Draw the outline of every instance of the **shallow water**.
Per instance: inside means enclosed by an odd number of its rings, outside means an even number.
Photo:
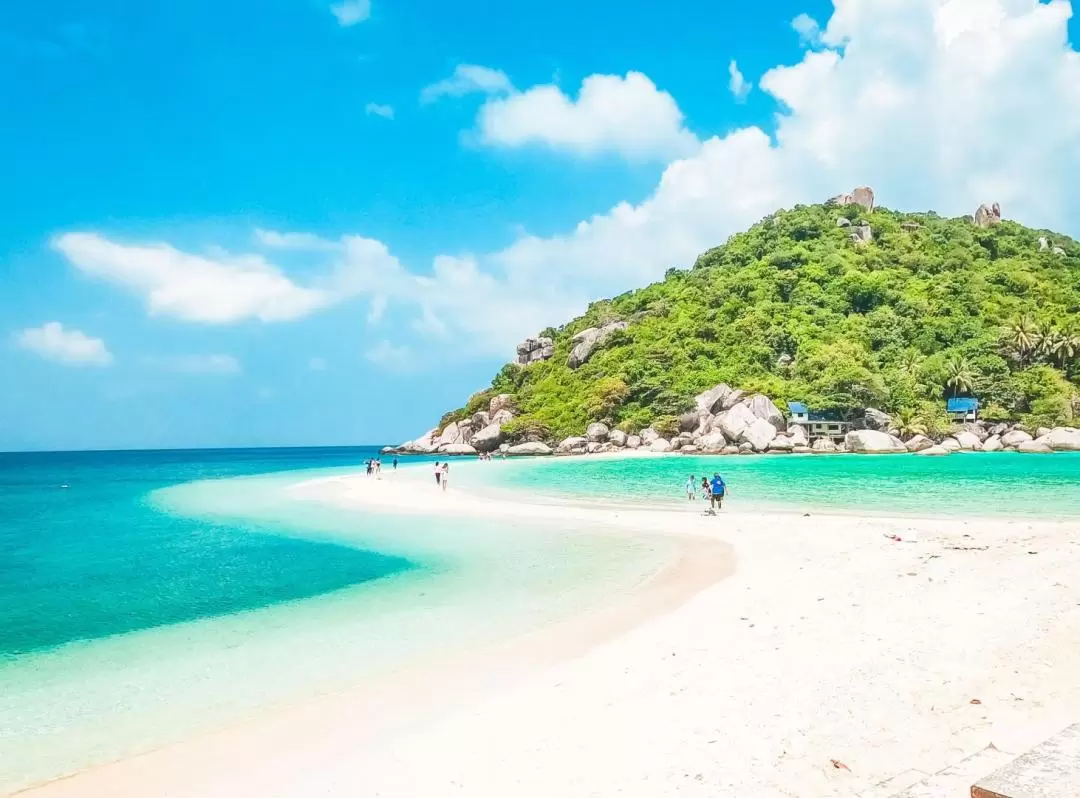
[[[180,739],[251,715],[267,707],[346,687],[448,649],[491,641],[573,613],[641,580],[671,554],[670,543],[607,538],[584,529],[540,527],[534,524],[367,515],[294,499],[285,489],[303,479],[353,470],[372,450],[222,451],[0,455],[0,655],[0,793]]]
[[[1080,518],[1080,453],[1058,453],[1051,455],[1024,455],[1004,452],[955,454],[947,457],[923,457],[911,455],[776,455],[760,456],[576,457],[478,463],[476,479],[489,487],[521,490],[573,498],[603,499],[619,502],[686,502],[684,485],[691,474],[699,485],[702,477],[721,472],[729,489],[727,504],[731,509],[810,510],[889,514]]]

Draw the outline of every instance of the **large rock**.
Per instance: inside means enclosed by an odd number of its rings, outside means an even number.
[[[606,442],[610,430],[606,424],[595,422],[588,425],[586,432],[586,436],[590,442]]]
[[[793,446],[809,446],[809,441],[807,433],[805,429],[802,425],[796,424],[789,427],[787,431],[787,435],[791,439]]]
[[[755,450],[751,442],[744,442],[739,444],[738,449],[740,455],[747,454],[745,455],[753,454]]]
[[[750,409],[743,404],[738,404],[718,414],[713,420],[712,431],[720,431],[729,441],[737,441],[745,430],[758,419]]]
[[[696,438],[697,436],[692,433],[684,433],[679,434],[673,439],[671,441],[673,449],[680,449],[686,446],[696,445]]]
[[[867,224],[861,224],[851,227],[850,237],[851,241],[857,244],[865,244],[873,241],[873,234],[871,226]]]
[[[711,452],[717,452],[722,451],[727,444],[727,440],[721,431],[712,431],[701,436],[696,440],[696,444],[702,451]]]
[[[695,397],[695,403],[698,409],[710,414],[715,414],[729,409],[739,403],[744,395],[742,391],[731,388],[729,385],[722,383],[702,393]]]
[[[595,327],[588,328],[575,335],[572,340],[574,345],[568,358],[568,366],[574,370],[585,363],[600,344],[616,331],[627,329],[628,323],[620,321],[606,324],[599,328]]]
[[[501,430],[501,425],[496,423],[491,423],[480,430],[472,437],[471,444],[477,451],[486,453],[496,450],[503,441],[504,436]]]
[[[596,454],[605,451],[607,444],[593,441],[587,443],[585,451],[589,454]]]
[[[633,449],[637,449],[641,447],[642,443],[642,438],[638,435],[628,435],[626,441],[626,448]]]
[[[1080,451],[1080,429],[1063,427],[1053,428],[1049,433],[1038,438],[1037,442],[1044,444],[1048,446],[1055,451]]]
[[[479,411],[472,416],[471,420],[475,429],[480,430],[492,423],[491,416],[488,411]]]
[[[437,436],[438,430],[432,429],[415,440],[404,443],[399,447],[400,451],[411,454],[426,454],[434,452],[437,447],[434,442]]]
[[[711,420],[710,414],[699,409],[695,409],[679,415],[679,428],[681,432],[693,432],[708,426],[708,424]]]
[[[783,415],[773,402],[768,397],[761,394],[755,394],[742,402],[750,411],[756,417],[764,420],[774,427],[774,431],[781,432],[786,430],[787,425]]]
[[[815,440],[810,450],[817,453],[834,453],[838,450],[835,444],[830,438],[820,438]]]
[[[608,441],[618,447],[624,447],[627,445],[628,435],[621,430],[615,429],[608,432]]]
[[[693,445],[683,446],[680,450],[680,454],[690,455],[699,454],[699,448]]]
[[[1021,453],[1027,453],[1048,454],[1054,451],[1049,445],[1038,440],[1031,440],[1023,442],[1017,447],[1017,451]]]
[[[790,452],[794,450],[794,445],[790,437],[784,434],[777,434],[768,445],[768,451],[773,452]]]
[[[845,444],[848,451],[866,454],[892,453],[907,452],[906,446],[899,439],[884,432],[866,429],[848,432],[845,438]]]
[[[528,442],[509,447],[505,452],[508,456],[534,456],[551,455],[553,451],[550,446],[541,442]]]
[[[867,427],[872,430],[887,431],[892,424],[892,419],[890,415],[874,408],[866,408],[864,412],[864,420]]]
[[[1004,448],[1000,436],[994,435],[988,438],[987,440],[982,443],[982,451],[989,452],[1002,451]]]
[[[493,422],[497,413],[503,410],[513,411],[514,403],[513,395],[503,393],[496,396],[491,399],[488,410]]]
[[[963,448],[959,441],[952,437],[946,437],[940,444],[941,447],[951,452],[959,451]]]
[[[855,188],[851,193],[845,193],[832,198],[829,202],[832,204],[844,206],[853,204],[861,206],[868,212],[872,212],[874,207],[874,193],[871,187],[865,186]]]
[[[976,436],[980,442],[985,441],[991,434],[988,430],[985,423],[981,421],[963,423],[960,427],[961,429]]]
[[[925,435],[917,434],[910,438],[905,444],[905,446],[909,452],[919,452],[932,447],[935,445],[934,441]]]
[[[465,437],[460,422],[451,422],[445,426],[439,436],[435,439],[434,444],[437,448],[453,444],[466,443]]]
[[[724,447],[721,451],[721,454],[726,455],[733,455],[740,454],[740,447],[732,445],[728,444],[730,445]]]
[[[1014,429],[1001,436],[1001,441],[1004,446],[1008,448],[1016,448],[1021,444],[1032,440],[1032,436],[1024,430],[1018,429]]]
[[[473,446],[461,443],[443,445],[438,448],[438,453],[443,455],[454,456],[474,455],[478,452]]]
[[[981,441],[976,435],[968,431],[964,430],[955,433],[952,437],[959,443],[962,450],[969,451],[977,451],[981,449]]]
[[[762,418],[756,418],[749,426],[744,429],[739,438],[740,442],[750,443],[756,451],[762,452],[766,450],[771,442],[777,435],[777,431],[775,426]]]
[[[999,203],[995,202],[991,205],[981,204],[974,214],[974,223],[980,227],[987,228],[995,225],[1001,222],[1001,212]]]
[[[946,456],[950,454],[949,450],[940,445],[937,445],[921,450],[915,453],[921,456]]]
[[[511,421],[514,417],[513,411],[507,408],[503,408],[490,415],[490,423],[503,425]]]
[[[526,339],[516,347],[517,356],[516,361],[519,365],[528,365],[534,362],[550,359],[554,353],[554,343],[552,339],[547,337],[539,337]]]
[[[648,445],[651,452],[666,452],[671,451],[672,447],[670,442],[663,438],[657,438]]]
[[[640,436],[642,444],[649,446],[661,437],[657,431],[650,427],[641,431]]]
[[[558,444],[556,451],[561,454],[578,453],[584,452],[588,443],[588,439],[583,436],[573,436],[565,439]]]
[[[1041,438],[1047,435],[1052,431],[1051,428],[1042,427],[1038,427],[1036,431],[1034,436],[1036,439]]]

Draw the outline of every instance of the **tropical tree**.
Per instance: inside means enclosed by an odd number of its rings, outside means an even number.
[[[927,426],[923,418],[915,409],[909,408],[905,408],[898,411],[893,417],[893,424],[902,437],[907,437],[915,435],[923,435],[927,434]]]
[[[1006,331],[1006,339],[1016,357],[1017,361],[1022,365],[1030,363],[1040,346],[1043,336],[1037,323],[1028,314],[1020,317],[1010,324]]]
[[[955,354],[945,363],[945,387],[947,392],[954,396],[970,393],[976,380],[976,376],[968,360],[963,355]]]

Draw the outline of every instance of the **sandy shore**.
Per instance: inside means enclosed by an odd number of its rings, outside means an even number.
[[[607,528],[675,536],[686,542],[679,559],[626,600],[487,652],[470,652],[400,676],[393,683],[315,701],[260,720],[25,792],[40,796],[484,796],[887,796],[993,745],[1003,751],[1021,751],[1080,717],[1080,525],[997,520],[926,520],[732,513],[709,519],[698,512],[544,503],[474,494],[467,489],[469,468],[460,467],[446,495],[406,470],[377,481],[360,476],[307,482],[292,489],[301,497],[387,511],[569,519]],[[412,718],[390,730],[379,717]],[[732,575],[726,544],[733,545],[737,567]]]

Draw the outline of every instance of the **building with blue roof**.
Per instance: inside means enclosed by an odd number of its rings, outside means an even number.
[[[973,421],[977,420],[979,405],[978,399],[973,397],[952,397],[947,400],[947,413],[953,421]]]
[[[837,413],[811,411],[805,403],[796,401],[789,401],[787,405],[789,410],[791,423],[803,426],[810,441],[822,438],[838,439],[844,437],[851,426],[849,422],[842,420]]]

